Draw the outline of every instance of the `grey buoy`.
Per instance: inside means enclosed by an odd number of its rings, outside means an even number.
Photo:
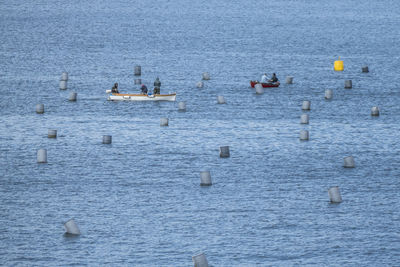
[[[217,103],[220,104],[226,104],[226,102],[224,98],[224,96],[218,96],[217,99]]]
[[[196,85],[197,88],[203,88],[204,84],[204,83],[200,81],[201,82],[197,82]]]
[[[45,113],[44,112],[44,104],[37,104],[36,107],[36,113],[41,114]]]
[[[338,186],[334,186],[330,188],[329,187],[328,192],[331,204],[332,203],[338,203],[342,202],[342,199],[340,193],[339,188]]]
[[[61,81],[68,81],[68,72],[62,72],[62,74],[60,80]]]
[[[66,90],[67,88],[67,81],[65,80],[61,80],[60,83],[60,90]]]
[[[293,77],[291,76],[287,76],[286,79],[286,84],[292,84],[293,82]]]
[[[309,115],[307,114],[302,114],[300,118],[300,123],[303,124],[309,124]]]
[[[182,112],[186,111],[186,103],[184,102],[179,102],[178,105],[178,110]]]
[[[48,132],[48,138],[57,138],[57,130],[53,130],[49,129]]]
[[[368,73],[369,71],[369,70],[368,66],[363,66],[362,69],[363,74],[364,73]]]
[[[325,99],[328,100],[332,99],[333,93],[331,89],[327,89],[325,92]]]
[[[343,86],[347,89],[351,89],[352,87],[352,80],[345,80],[345,86]]]
[[[261,83],[259,83],[255,84],[256,95],[257,94],[262,94],[264,93],[264,89]]]
[[[310,105],[311,105],[310,101],[306,100],[304,102],[303,100],[302,106],[302,110],[310,110]]]
[[[351,156],[346,157],[344,159],[344,163],[343,167],[348,168],[354,168],[355,166],[355,162],[353,157]]]
[[[211,171],[201,171],[200,174],[201,183],[199,184],[202,186],[208,186],[212,185],[211,177],[210,172]]]
[[[39,149],[37,152],[37,162],[40,163],[47,163],[47,150],[45,149]]]
[[[103,138],[102,143],[105,144],[111,144],[112,142],[112,136],[110,135],[103,135]]]
[[[377,106],[373,106],[375,107],[372,107],[371,112],[371,116],[379,116],[380,114],[379,108]]]
[[[77,93],[75,92],[70,92],[69,99],[69,101],[76,101],[77,99]]]
[[[136,79],[134,81],[135,86],[136,85],[140,85],[142,82],[140,78]]]
[[[220,149],[220,157],[222,158],[226,158],[230,157],[230,155],[229,146],[221,146]]]
[[[64,222],[64,226],[66,233],[66,234],[73,235],[80,235],[81,233],[78,227],[73,219],[70,219],[70,220],[65,223]]]
[[[194,267],[208,267],[208,263],[206,257],[204,253],[201,253],[201,254],[193,256],[192,255],[193,264],[194,262]]]
[[[161,118],[160,122],[160,126],[168,126],[169,121],[168,118]]]
[[[305,141],[309,140],[309,131],[307,130],[301,130],[300,133],[300,139],[301,141]]]
[[[210,80],[210,76],[208,72],[204,72],[202,75],[202,79],[205,80]]]
[[[137,76],[141,76],[141,66],[140,65],[136,65],[134,68],[134,75]]]

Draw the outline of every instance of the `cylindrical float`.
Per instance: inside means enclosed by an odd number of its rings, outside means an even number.
[[[47,150],[45,149],[39,149],[37,152],[37,162],[40,163],[47,163]]]
[[[224,97],[225,96],[218,96],[217,99],[217,103],[220,104],[226,104]]]
[[[135,85],[139,85],[143,82],[142,81],[139,77],[138,79],[135,79],[134,82]]]
[[[310,110],[310,105],[311,105],[310,101],[306,100],[304,102],[303,100],[302,106],[302,110]]]
[[[201,171],[200,174],[201,183],[199,184],[202,186],[208,186],[212,185],[211,177],[210,172],[211,171]]]
[[[300,118],[300,123],[303,124],[309,124],[309,115],[307,114],[302,114]]]
[[[202,75],[202,79],[205,80],[210,80],[210,76],[208,72],[204,72]]]
[[[328,90],[325,90],[325,99],[329,100],[332,99],[333,93],[334,92],[330,89],[326,89]]]
[[[186,103],[184,102],[179,102],[178,105],[178,110],[182,112],[186,111]]]
[[[353,88],[352,87],[352,80],[345,80],[345,84],[344,88],[349,89]]]
[[[140,65],[136,65],[134,68],[134,75],[137,76],[141,76],[141,66]]]
[[[371,116],[379,116],[380,114],[379,108],[377,106],[373,106],[375,107],[372,107],[371,112]]]
[[[45,113],[44,112],[44,104],[37,104],[36,107],[36,113],[41,114]]]
[[[369,71],[369,70],[368,66],[363,66],[362,69],[363,74],[364,73],[368,73]]]
[[[351,156],[346,157],[344,159],[344,163],[343,167],[346,168],[354,168],[355,166],[355,162],[353,157]]]
[[[72,219],[71,219],[64,224],[64,225],[66,233],[66,234],[75,235],[79,235],[81,234],[79,229],[74,220]]]
[[[68,81],[68,72],[62,72],[61,78],[60,81]]]
[[[199,88],[203,88],[204,84],[204,83],[200,81],[201,82],[197,82],[196,87]]]
[[[262,94],[264,93],[264,89],[261,83],[257,83],[256,85],[255,83],[255,88],[256,94]]]
[[[57,138],[57,130],[53,130],[49,129],[48,132],[48,138]]]
[[[334,62],[334,70],[337,71],[343,71],[344,69],[344,65],[342,60],[340,60],[340,56],[338,60]]]
[[[286,84],[292,84],[293,82],[293,77],[291,76],[287,76],[286,79]]]
[[[105,144],[111,144],[112,142],[112,136],[110,135],[103,135],[102,143]]]
[[[307,130],[301,130],[300,133],[300,139],[301,141],[305,141],[309,140],[309,131]]]
[[[77,93],[75,92],[70,92],[69,99],[69,101],[76,101],[77,99]]]
[[[160,121],[160,126],[168,126],[169,120],[168,118],[161,118]]]
[[[230,157],[230,155],[229,146],[221,146],[220,149],[220,157],[222,158],[226,158]]]
[[[192,255],[193,264],[194,262],[194,267],[208,267],[208,263],[205,255],[203,254],[205,253],[201,253],[201,254],[193,256]]]
[[[328,189],[328,191],[331,204],[332,203],[338,203],[342,202],[342,199],[340,194],[339,187],[337,186],[335,186]]]
[[[60,90],[66,90],[67,88],[67,81],[63,80],[61,80],[60,83]]]

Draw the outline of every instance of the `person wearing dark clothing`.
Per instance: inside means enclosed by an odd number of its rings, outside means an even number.
[[[273,73],[271,79],[268,81],[274,83],[278,81],[278,79],[275,73]]]
[[[111,92],[114,93],[119,93],[118,88],[118,83],[115,83],[113,87],[112,88]]]
[[[148,93],[148,89],[147,89],[146,85],[142,84],[141,89],[141,93],[143,94],[147,94]]]
[[[154,83],[154,94],[160,94],[160,91],[161,83],[158,77],[157,77]]]

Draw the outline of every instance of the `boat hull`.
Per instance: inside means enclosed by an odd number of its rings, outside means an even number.
[[[262,87],[264,88],[275,87],[279,87],[280,83],[281,82],[278,82],[274,83],[261,83]],[[256,84],[260,83],[257,81],[250,81],[250,84],[252,88],[254,88]]]
[[[113,93],[108,96],[108,100],[111,101],[175,101],[176,99],[176,93],[168,94],[145,95],[143,94],[121,94]]]

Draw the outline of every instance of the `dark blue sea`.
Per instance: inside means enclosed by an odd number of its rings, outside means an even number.
[[[210,266],[400,266],[400,260],[400,29],[400,2],[393,0],[370,1],[342,0],[335,1],[287,0],[265,1],[256,0],[162,1],[91,0],[87,1],[0,1],[0,266],[193,266],[192,256],[204,252]],[[177,102],[108,102],[105,91],[118,81],[120,92],[138,93],[140,85],[133,84],[138,77],[151,89],[156,76],[161,79],[161,93],[177,92]],[[259,96],[249,85],[249,80],[258,79],[264,73],[276,73],[281,82],[281,87],[267,89]],[[73,217],[82,232],[78,237],[65,236],[63,224]],[[343,203],[330,204],[328,193],[330,186],[339,186]],[[200,171],[210,170],[213,186],[200,187]],[[68,90],[58,89],[62,71],[69,72]],[[47,148],[48,163],[37,164],[36,152]],[[333,63],[340,56],[344,63],[344,72],[333,72]],[[342,168],[345,156],[354,156],[355,168]],[[229,146],[231,157],[219,158],[219,146]],[[211,77],[201,89],[195,86],[207,71]],[[299,141],[300,130],[309,130],[309,141]],[[301,111],[303,100],[311,100],[311,111]],[[49,128],[59,131],[56,139],[46,138]],[[102,135],[112,135],[112,145],[102,144]],[[36,114],[35,105],[44,103],[45,114]],[[309,114],[310,124],[300,124],[300,115]],[[372,106],[379,106],[381,116],[371,117]],[[186,101],[187,112],[178,112],[179,101]],[[142,67],[142,77],[133,76],[136,64]],[[333,100],[324,100],[324,91],[333,90]],[[70,92],[77,92],[77,102],[67,101]],[[160,118],[169,118],[169,127],[160,127]],[[352,80],[353,89],[344,89],[344,80]],[[227,104],[217,104],[217,96],[224,96]],[[285,84],[285,76],[293,76],[293,84]],[[369,66],[369,73],[361,73],[361,67]]]

